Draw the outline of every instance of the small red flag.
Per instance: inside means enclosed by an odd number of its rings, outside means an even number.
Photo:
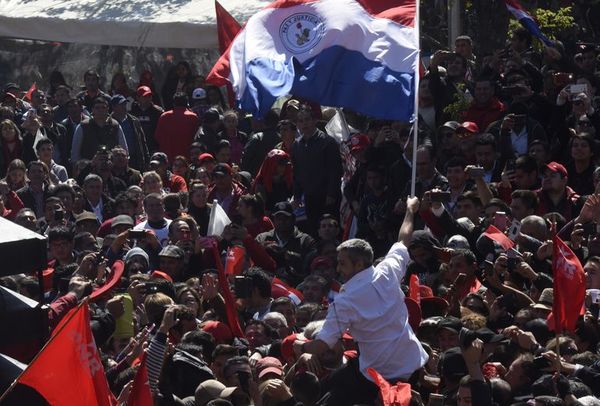
[[[514,247],[514,242],[509,239],[504,233],[494,226],[490,225],[483,234],[484,235],[499,244],[505,251],[510,249]]]
[[[274,299],[285,296],[289,298],[298,306],[303,302],[304,298],[302,293],[298,290],[292,287],[285,282],[276,277],[274,277],[271,282],[272,296]]]
[[[567,245],[556,234],[553,238],[553,257],[552,264],[554,277],[553,284],[554,299],[552,312],[548,319],[554,322],[554,330],[560,333],[566,330],[571,332],[575,331],[577,321],[583,308],[586,291],[586,280],[582,265],[577,257]]]
[[[384,406],[409,406],[412,397],[410,384],[399,382],[392,386],[377,371],[372,368],[368,368],[367,371],[372,378],[375,384],[380,388],[380,392]]]
[[[409,297],[419,304],[420,304],[420,284],[418,276],[416,274],[412,274],[410,277],[409,282]]]
[[[153,405],[153,399],[151,390],[149,384],[146,363],[147,354],[143,353],[140,364],[135,376],[130,394],[128,399],[127,406],[144,406]]]
[[[90,327],[89,304],[85,303],[71,310],[58,325],[47,344],[16,381],[20,383],[31,387],[39,393],[52,405],[82,405],[107,406],[116,405],[117,401],[109,389],[104,370]]]
[[[218,271],[219,279],[219,286],[225,302],[226,314],[228,320],[228,324],[232,332],[235,337],[244,337],[244,334],[240,326],[236,309],[233,295],[230,289],[228,280],[219,253],[217,243],[212,246],[213,257]]]
[[[36,82],[33,82],[33,83],[23,97],[24,100],[31,101],[32,99],[32,94],[37,88]]]
[[[240,246],[233,246],[227,250],[227,255],[225,267],[225,275],[240,275],[243,270],[244,262],[246,251],[244,247]]]

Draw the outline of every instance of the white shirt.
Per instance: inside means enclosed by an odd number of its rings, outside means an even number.
[[[401,243],[396,243],[391,248],[384,260],[375,267],[370,267],[353,276],[342,288],[329,308],[325,323],[317,338],[333,347],[341,337],[345,330],[349,329],[353,338],[358,344],[360,352],[359,361],[361,371],[367,379],[372,380],[366,371],[370,367],[379,372],[385,379],[403,378],[407,379],[416,370],[422,367],[428,361],[428,356],[408,323],[408,312],[405,303],[405,297],[400,286],[400,282],[404,276],[409,259],[408,249]]]
[[[102,198],[100,198],[97,205],[95,207],[88,199],[88,202],[93,212],[101,224],[103,221],[103,203]]]
[[[168,246],[169,237],[168,232],[169,234],[169,226],[172,220],[168,219],[165,219],[166,223],[166,226],[160,229],[156,229],[150,226],[146,220],[134,226],[133,230],[138,231],[142,231],[147,229],[153,231],[157,237],[162,247]]]

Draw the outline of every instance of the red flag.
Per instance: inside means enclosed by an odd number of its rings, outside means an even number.
[[[302,293],[298,290],[290,286],[285,282],[276,277],[274,277],[271,282],[272,296],[274,299],[285,296],[289,298],[298,306],[303,302],[304,298]]]
[[[367,371],[372,378],[375,384],[380,388],[380,392],[384,406],[409,406],[412,397],[410,384],[399,382],[392,386],[376,371],[372,368],[368,368]]]
[[[147,354],[143,353],[140,364],[135,376],[127,404],[127,406],[144,406],[153,405],[153,399],[148,380],[148,376],[146,362]]]
[[[499,244],[504,250],[508,250],[514,247],[514,242],[509,239],[504,233],[494,226],[490,225],[483,234],[484,235]]]
[[[216,16],[218,36],[219,46],[219,50],[221,54],[224,54],[237,35],[241,30],[241,25],[233,18],[229,12],[222,7],[218,1],[215,1]],[[231,83],[227,82],[226,86],[228,95],[228,99],[230,107],[235,107],[235,97]]]
[[[420,285],[418,276],[416,274],[412,274],[410,277],[409,282],[409,297],[419,304],[420,304]]]
[[[23,97],[24,100],[31,101],[32,99],[32,93],[36,90],[37,90],[36,82],[33,82],[33,83],[29,89],[25,94]]]
[[[586,280],[582,265],[579,260],[568,246],[556,235],[553,238],[553,259],[552,263],[554,276],[553,287],[554,294],[553,309],[550,317],[554,322],[554,330],[560,333],[566,331],[574,332],[578,318],[583,308],[586,291]]]
[[[217,244],[214,244],[212,248],[213,256],[219,275],[219,282],[220,290],[225,302],[226,312],[229,326],[234,336],[239,337],[244,337],[244,334],[240,326],[237,313],[235,306],[235,301],[229,286],[228,280],[220,257]]]
[[[41,394],[53,406],[67,405],[88,405],[105,406],[116,405],[117,401],[109,389],[104,371],[90,327],[89,305],[85,303],[71,310],[58,325],[50,339],[46,345],[17,380],[17,382],[31,387]]]
[[[233,246],[227,250],[227,255],[225,267],[225,275],[240,275],[243,270],[244,262],[246,251],[244,247],[240,246]]]

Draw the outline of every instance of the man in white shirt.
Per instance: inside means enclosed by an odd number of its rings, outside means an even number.
[[[338,245],[338,270],[346,281],[330,307],[322,330],[313,341],[303,343],[298,340],[294,345],[295,351],[318,355],[336,346],[347,329],[358,344],[360,373],[339,370],[344,382],[343,391],[332,391],[327,405],[340,404],[370,403],[377,397],[378,389],[367,372],[367,368],[372,368],[381,374],[388,382],[407,381],[415,371],[421,368],[429,358],[408,323],[408,313],[400,283],[404,276],[409,259],[408,250],[402,241],[394,244],[383,261],[374,268],[373,264],[373,251],[368,242],[358,239],[352,239]],[[357,368],[351,362],[345,368]]]
[[[164,247],[168,245],[169,235],[169,225],[171,224],[171,220],[165,218],[165,210],[162,196],[157,193],[151,193],[144,198],[144,209],[147,216],[146,220],[141,222],[132,229],[136,231],[147,230],[152,230],[156,236],[161,245]]]

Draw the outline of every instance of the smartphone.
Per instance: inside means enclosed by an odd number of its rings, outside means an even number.
[[[234,293],[236,297],[242,299],[251,297],[252,288],[251,279],[244,276],[235,276],[234,283]]]
[[[64,214],[65,214],[64,210],[60,209],[59,209],[54,212],[54,217],[55,221],[62,221],[64,218]]]
[[[144,285],[145,290],[146,294],[157,293],[159,290],[159,285],[155,282],[145,282]]]
[[[510,223],[508,215],[504,212],[500,211],[498,211],[494,214],[493,221],[493,225],[501,231],[503,232],[506,230]]]
[[[542,356],[535,356],[533,360],[533,367],[539,370],[546,368],[549,368],[551,365],[551,361]]]
[[[145,239],[146,235],[146,232],[143,230],[129,230],[128,235],[130,239],[137,240]]]
[[[483,177],[485,174],[485,169],[482,167],[469,167],[467,171],[468,175],[474,178],[476,178]]]
[[[519,233],[521,228],[521,224],[519,220],[515,219],[513,219],[508,229],[507,236],[513,241],[515,241]]]
[[[442,394],[435,394],[433,393],[429,395],[429,399],[428,406],[444,406],[445,402],[445,396]]]
[[[516,160],[514,159],[508,159],[506,162],[505,167],[505,171],[509,172],[511,171],[515,171],[516,169]]]
[[[449,202],[451,199],[451,192],[447,191],[437,191],[433,192],[430,192],[430,197],[432,202],[436,202],[445,203]]]
[[[587,93],[588,90],[587,85],[588,84],[573,84],[569,86],[569,93],[573,95],[575,95],[581,93]]]

